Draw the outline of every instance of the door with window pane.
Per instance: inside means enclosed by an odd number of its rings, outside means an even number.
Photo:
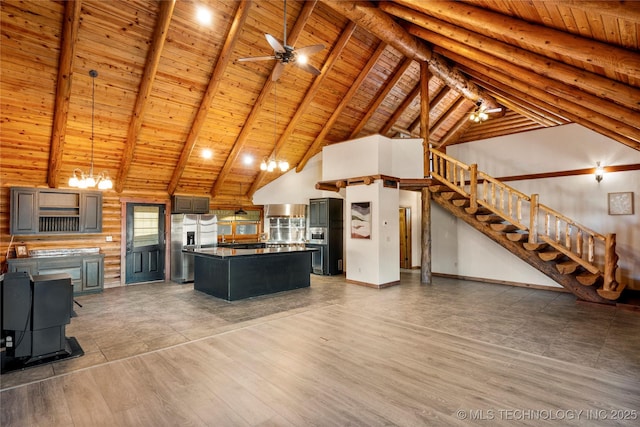
[[[127,203],[126,216],[126,266],[125,283],[127,284],[159,280],[163,280],[165,276],[165,205],[155,204]]]

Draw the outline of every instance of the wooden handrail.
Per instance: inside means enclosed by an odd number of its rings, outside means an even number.
[[[529,233],[528,241],[533,244],[541,240],[580,265],[592,274],[602,275],[604,279],[603,289],[607,292],[615,292],[619,285],[615,279],[618,257],[615,251],[615,234],[603,235],[581,225],[564,215],[545,205],[539,203],[538,194],[527,195],[478,170],[476,164],[468,165],[435,149],[431,149],[433,170],[431,174],[433,178],[470,199],[470,205],[475,212],[478,206],[482,206],[523,231]],[[540,229],[539,224],[543,220],[544,228]],[[529,216],[526,222],[522,216],[526,214]]]

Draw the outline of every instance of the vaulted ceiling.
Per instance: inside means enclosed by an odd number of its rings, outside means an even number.
[[[31,184],[65,188],[74,167],[88,168],[92,152],[92,127],[94,171],[109,171],[118,192],[212,194],[217,205],[248,203],[252,193],[280,175],[259,170],[260,160],[272,156],[286,160],[299,171],[325,145],[375,133],[391,136],[428,136],[430,143],[437,147],[574,122],[635,149],[640,149],[640,1],[505,1],[478,0],[450,1],[401,0],[390,2],[286,1],[287,44],[295,47],[322,44],[326,47],[310,57],[310,64],[320,70],[318,77],[289,62],[275,83],[271,76],[277,61],[240,62],[240,58],[273,55],[264,33],[283,41],[284,2],[280,0],[166,1],[141,0],[27,1],[2,0],[1,7],[1,185]],[[472,123],[468,115],[479,106],[495,111],[486,122]],[[212,12],[211,25],[198,24],[194,15],[201,4]],[[200,156],[203,149],[214,151],[211,160]],[[95,111],[92,122],[92,92],[95,87]],[[244,164],[245,155],[254,157],[253,164]],[[94,80],[89,75],[90,69],[99,72]]]

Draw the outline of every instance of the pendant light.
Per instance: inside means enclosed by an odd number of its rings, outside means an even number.
[[[94,176],[93,172],[94,154],[94,130],[95,108],[95,79],[98,75],[97,70],[90,70],[89,74],[92,79],[92,101],[91,124],[91,160],[89,172],[87,175],[79,168],[75,168],[68,182],[69,186],[83,189],[98,186],[98,189],[104,190],[113,188],[113,183],[106,171],[98,174]]]
[[[285,160],[277,160],[277,153],[274,147],[274,156],[269,158],[265,157],[261,163],[260,168],[262,171],[273,172],[277,167],[282,172],[286,172],[289,168],[289,163]],[[277,81],[274,84],[274,131],[275,147],[277,147],[278,140],[277,135]]]

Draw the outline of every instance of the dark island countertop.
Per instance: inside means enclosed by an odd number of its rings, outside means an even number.
[[[186,249],[182,251],[191,254],[218,258],[241,257],[279,254],[299,252],[308,252],[317,251],[317,248],[285,247],[260,248],[254,249],[237,249],[225,247],[213,247],[209,248],[203,248],[195,250]]]
[[[194,254],[194,289],[229,301],[296,289],[310,286],[311,261],[312,253],[317,248],[295,247],[279,247],[252,249],[238,249],[222,247],[214,247],[182,252]]]

